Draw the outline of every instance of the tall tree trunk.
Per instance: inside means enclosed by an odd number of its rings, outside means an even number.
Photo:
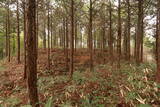
[[[51,17],[51,49],[53,49],[53,25],[52,20],[52,16]],[[50,14],[52,15],[52,13]]]
[[[16,49],[18,49],[17,54],[17,59],[19,65],[20,62],[20,34],[19,21],[19,4],[18,0],[17,1],[17,44],[18,48]]]
[[[119,68],[120,68],[120,64],[121,54],[121,0],[118,0],[118,4],[119,2],[118,7],[118,39],[117,48],[118,54],[118,58],[117,63],[118,61],[117,66]]]
[[[128,52],[127,46],[128,47],[127,45],[128,43],[128,39],[127,39],[128,37],[127,28],[128,30],[127,26],[129,26],[125,23],[123,32],[124,40],[123,44],[124,52],[124,56],[125,60],[128,60],[127,55],[128,55],[127,51]]]
[[[56,41],[57,39],[57,32],[55,28],[54,35],[54,47],[58,46],[57,45]]]
[[[94,47],[94,54],[96,51],[96,29],[94,27],[94,35],[93,33],[94,41],[93,40]]]
[[[50,3],[48,1],[48,70],[50,70],[50,13],[49,15],[50,7]]]
[[[38,8],[38,0],[36,0],[36,45],[37,51],[36,49],[37,53],[37,60],[38,58],[38,47],[39,43],[38,45],[39,40],[39,36],[38,38],[39,32],[39,21]]]
[[[68,58],[69,60],[68,55],[68,44],[69,46],[68,42],[69,44],[68,37],[69,39],[68,34],[68,19],[66,17],[66,25],[65,23],[66,27],[66,30],[65,28],[66,32],[65,31],[66,35],[65,33],[66,37],[66,40],[65,38],[66,42],[66,53],[65,51],[66,55],[66,69],[68,72],[69,69],[69,67],[68,60],[69,62]]]
[[[82,27],[80,27],[80,37],[81,35],[80,43],[80,47],[83,48],[83,36],[82,31]]]
[[[128,5],[127,9],[128,7],[127,12],[128,16],[127,17],[128,21],[127,19],[127,59],[130,60],[131,53],[130,44],[130,26],[131,28],[130,21],[130,15],[131,17],[130,12],[130,0],[127,0],[127,7]]]
[[[16,46],[15,42],[16,42],[14,35],[12,38],[12,54],[14,54],[16,50]]]
[[[11,52],[10,47],[10,13],[9,4],[10,4],[8,0],[7,9],[7,34],[6,39],[7,37],[7,48],[8,48],[6,52],[8,53],[7,58],[8,56],[8,62],[10,62],[10,57],[11,53],[10,50]]]
[[[5,43],[6,41],[5,46],[6,46],[5,49],[5,53],[7,58],[8,56],[8,14],[7,12],[6,19],[6,38]],[[8,8],[7,11],[8,13]]]
[[[104,25],[102,27],[102,52],[103,60],[103,64],[105,64],[105,22]]]
[[[46,22],[44,20],[44,29],[43,34],[44,32],[43,37],[43,47],[46,51]]]
[[[140,53],[140,62],[143,62],[143,45],[144,31],[144,24],[143,20],[144,18],[143,5],[144,4],[143,1],[144,0],[142,0],[141,13],[142,14],[141,19],[141,46],[140,50],[141,48]]]
[[[137,55],[136,57],[137,53],[137,27],[135,25],[135,34],[134,41],[135,39],[134,46],[134,58],[136,61]]]
[[[77,23],[77,19],[76,18],[75,25],[75,51],[76,53],[77,45],[77,27],[78,27]]]
[[[38,91],[37,88],[37,58],[36,54],[37,56],[36,45],[36,1],[34,0],[27,0],[26,17],[26,30],[27,44],[26,48],[27,56],[26,55],[27,61],[26,60],[27,65],[27,69],[26,67],[27,73],[27,81],[28,91],[30,103],[32,106],[33,107],[39,107]]]
[[[26,63],[26,1],[24,0],[23,3],[23,11],[24,23],[23,21],[24,27],[24,79],[28,78],[27,77],[26,66],[27,66]]]
[[[113,41],[112,28],[112,9],[111,2],[110,0],[110,4],[109,9],[110,7],[109,12],[109,53],[111,64],[112,66],[114,58],[113,57]]]
[[[70,45],[71,50],[70,55],[70,76],[72,79],[73,71],[73,67],[74,53],[74,0],[71,0],[71,32]]]
[[[143,26],[142,28],[143,24],[142,26],[143,20],[143,0],[139,0],[138,3],[138,21],[137,28],[137,32],[136,43],[137,41],[136,46],[136,62],[139,66],[141,59],[141,55],[142,49],[141,51],[142,47],[141,45],[144,45],[142,43],[143,35],[142,37],[143,33],[143,28],[142,30]]]
[[[156,23],[156,35],[155,33],[156,42],[155,46],[156,46],[155,54],[156,58],[156,62],[158,59],[157,60],[158,55],[157,57],[158,53],[158,38],[159,28],[158,30],[159,26],[158,24],[159,24],[158,16],[159,18],[158,14],[158,10],[157,12],[157,16]]]
[[[63,22],[63,44],[64,54],[67,54],[65,53],[66,51],[66,24],[65,26],[66,22],[64,21],[66,21],[64,17]]]
[[[158,43],[157,46],[157,73],[156,77],[157,75],[156,79],[157,77],[157,82],[160,83],[160,0],[157,0],[158,4],[157,7],[158,5],[157,13],[158,11],[158,18],[157,16],[158,20],[158,27],[159,31],[158,29],[158,34],[157,37],[158,35],[157,40],[158,38],[157,43]]]
[[[92,39],[93,41],[92,36],[92,23],[93,19],[92,21],[93,12],[92,14],[93,10],[93,6],[92,8],[93,4],[92,0],[90,0],[89,14],[89,46],[90,60],[90,71],[93,71],[93,46]]]

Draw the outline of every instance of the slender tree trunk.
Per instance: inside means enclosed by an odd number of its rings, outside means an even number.
[[[37,51],[36,49],[37,53],[37,60],[38,58],[38,47],[39,43],[38,45],[39,39],[39,35],[38,37],[39,33],[39,21],[38,8],[38,0],[36,0],[36,45]]]
[[[118,61],[117,66],[119,68],[120,68],[120,64],[121,54],[121,0],[118,0],[119,3],[118,8],[118,39],[117,48],[118,54],[118,58],[117,63]]]
[[[134,46],[134,57],[136,61],[137,55],[136,57],[137,53],[137,27],[135,25],[135,36],[134,41],[135,39]]]
[[[158,17],[158,12],[157,10],[157,14],[156,25],[156,32],[155,36],[156,40],[156,50],[155,51],[156,61],[158,61],[157,56],[158,58],[158,38],[159,28],[158,30],[159,26],[158,28],[159,24],[158,26],[159,22],[158,19],[159,15]]]
[[[4,45],[6,46],[5,50],[6,48],[5,53],[7,58],[8,56],[8,13],[6,16],[6,42],[5,40],[6,44]],[[7,10],[8,12],[8,9]]]
[[[103,60],[103,64],[105,64],[105,22],[104,25],[102,27],[102,52]]]
[[[17,1],[17,44],[18,48],[17,48],[18,50],[17,55],[17,59],[19,65],[20,62],[20,34],[19,21],[19,4],[18,0]]]
[[[93,6],[92,8],[93,4],[92,0],[90,0],[89,14],[89,46],[90,60],[90,71],[93,71],[93,46],[92,39],[93,41],[92,36],[92,23],[93,19],[92,21],[93,12],[92,14],[93,10]]]
[[[28,78],[27,77],[26,66],[27,66],[26,63],[26,1],[24,0],[23,5],[23,13],[24,17],[23,15],[24,19],[24,23],[23,21],[24,27],[24,79]]]
[[[127,26],[128,26],[125,22],[123,35],[124,37],[124,41],[123,45],[124,51],[124,56],[125,60],[128,60],[127,55],[129,54],[127,53],[128,51],[127,47],[128,49],[127,43],[128,45],[128,38],[127,40],[128,37],[127,28],[128,30]]]
[[[57,32],[55,28],[54,37],[54,47],[58,46],[57,45],[56,41],[57,39]]]
[[[50,70],[50,13],[49,15],[50,8],[49,10],[50,3],[48,1],[48,70]]]
[[[76,53],[77,45],[77,19],[75,22],[75,51]]]
[[[8,0],[7,9],[7,27],[6,34],[7,32],[6,38],[7,39],[6,42],[7,47],[6,45],[7,49],[6,48],[7,51],[5,52],[9,54],[7,54],[8,60],[9,63],[10,61],[10,53],[11,55],[10,50],[10,11],[9,6],[9,2]]]
[[[110,0],[110,4],[109,9],[110,7],[109,12],[109,53],[111,64],[112,66],[114,58],[113,57],[113,41],[112,28],[112,11],[111,2]]]
[[[66,53],[65,51],[66,55],[66,68],[67,72],[69,69],[69,65],[68,60],[69,62],[68,58],[69,60],[68,55],[68,42],[69,44],[68,37],[68,19],[66,17],[66,33],[65,31],[66,35]]]
[[[65,19],[64,17],[63,22],[63,44],[64,54],[66,54],[66,26],[65,23],[66,25]]]
[[[70,76],[72,79],[73,71],[73,63],[74,57],[73,59],[74,53],[74,0],[71,0],[71,32],[70,45],[71,50],[70,55]]]
[[[80,47],[83,48],[83,36],[82,31],[82,27],[80,27]]]
[[[26,21],[26,30],[27,44],[26,48],[27,56],[26,55],[27,61],[26,60],[27,65],[27,69],[26,67],[27,73],[27,81],[28,91],[30,103],[32,106],[33,107],[39,107],[38,93],[37,86],[37,58],[36,54],[37,56],[36,45],[36,1],[34,0],[27,0]]]
[[[127,25],[127,59],[130,60],[131,53],[130,44],[130,25],[131,27],[130,22],[130,15],[131,17],[130,12],[130,0],[127,0],[127,4],[128,8],[127,11],[128,15],[127,18],[128,16]]]
[[[44,20],[44,30],[43,33],[44,31],[43,38],[43,46],[46,51],[46,24]]]
[[[158,35],[157,40],[158,38],[157,43],[157,76],[156,74],[157,78],[156,76],[157,80],[157,82],[160,83],[160,30],[158,30],[158,34],[157,37]],[[157,8],[158,16],[158,18],[157,16],[158,20],[158,29],[160,29],[160,0],[157,0],[158,4],[158,10]]]
[[[140,57],[140,62],[143,62],[143,45],[144,31],[144,25],[143,18],[144,20],[143,16],[144,18],[143,5],[143,0],[142,0],[141,13],[142,14],[141,19],[141,44]]]
[[[143,32],[143,28],[142,30],[143,26],[142,28],[143,24],[142,26],[143,18],[143,0],[139,0],[138,5],[138,19],[137,32],[136,43],[137,41],[136,45],[137,43],[136,48],[136,62],[139,66],[141,59],[141,55],[142,49],[141,51],[142,47],[141,45],[143,45],[142,42],[143,36],[142,38]]]
[[[93,42],[94,46],[94,54],[96,51],[96,29],[94,27],[94,35],[93,33],[94,40],[94,44]]]
[[[12,38],[12,53],[14,54],[16,50],[15,42],[16,42],[14,35]]]
[[[53,25],[52,20],[52,16],[51,17],[51,49],[53,49]],[[50,14],[52,15],[52,13]]]

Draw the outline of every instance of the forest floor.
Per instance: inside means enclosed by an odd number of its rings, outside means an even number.
[[[94,71],[92,72],[89,71],[89,55],[85,49],[77,50],[74,59],[75,71],[72,80],[68,77],[69,73],[66,69],[65,56],[63,50],[55,49],[51,51],[51,71],[46,70],[47,66],[47,50],[39,50],[38,65],[38,88],[40,103],[43,107],[160,107],[160,85],[155,83],[155,73],[156,65],[151,63],[145,63],[138,66],[134,63],[130,63],[123,61],[121,63],[121,69],[116,69],[116,65],[114,62],[112,66],[108,63],[107,51],[104,57],[99,50],[96,50],[94,54]],[[16,58],[14,56],[9,64],[6,59],[5,59],[0,62],[0,107],[29,107],[28,102],[26,82],[23,78],[23,59],[21,64],[17,64]]]

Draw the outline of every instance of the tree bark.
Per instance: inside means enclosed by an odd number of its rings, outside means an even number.
[[[143,42],[142,38],[143,40],[143,26],[142,28],[143,24],[142,26],[143,22],[143,0],[139,0],[138,5],[138,19],[137,30],[136,45],[136,63],[139,65],[141,61],[141,54],[143,50],[142,51],[143,46],[141,45],[143,45],[142,40]]]
[[[77,32],[77,26],[78,28],[77,19],[75,22],[75,51],[76,53],[77,45],[77,41],[78,43],[77,38],[78,40],[77,35],[78,37]]]
[[[5,53],[7,58],[8,56],[8,14],[7,12],[6,19],[6,40],[5,43],[6,41],[5,47],[6,45],[5,49]],[[7,11],[8,13],[8,9],[7,7]]]
[[[114,58],[113,57],[113,41],[112,28],[112,9],[111,2],[110,0],[110,4],[109,9],[110,7],[109,12],[109,53],[111,64],[112,66]]]
[[[36,49],[37,53],[37,60],[38,58],[38,48],[39,42],[38,44],[39,40],[39,35],[38,37],[39,33],[39,21],[38,8],[38,0],[36,0],[36,45],[37,51]]]
[[[156,61],[159,60],[157,59],[158,57],[157,55],[158,55],[158,33],[159,33],[159,29],[158,29],[159,28],[159,20],[158,19],[159,16],[158,16],[158,11],[157,11],[157,19],[156,19],[156,34],[155,34],[155,38],[156,38],[156,44],[155,44],[156,49],[155,50]],[[158,7],[158,6],[157,6]],[[157,10],[158,10],[158,9]]]
[[[120,68],[120,64],[121,54],[121,0],[118,0],[119,4],[118,5],[118,39],[117,48],[118,54],[117,67]]]
[[[160,83],[160,30],[158,30],[158,34],[157,37],[158,35],[157,40],[158,38],[157,43],[157,76],[156,74],[157,77],[156,78],[158,83]],[[156,0],[158,1],[158,8],[157,10],[158,14],[158,18],[157,16],[158,20],[158,29],[160,29],[160,0]]]
[[[50,17],[49,10],[50,12],[49,6],[50,8],[50,3],[48,1],[48,70],[50,70]]]
[[[44,25],[43,38],[43,47],[46,51],[46,24],[44,20]]]
[[[66,25],[65,23],[66,27],[66,30],[65,28],[66,32],[65,31],[66,35],[65,33],[66,37],[66,40],[65,38],[66,42],[66,53],[65,51],[66,55],[66,68],[67,72],[69,69],[69,65],[68,60],[69,62],[68,58],[69,60],[68,55],[68,44],[69,46],[68,42],[69,44],[68,37],[68,19],[66,17]]]
[[[53,49],[53,25],[52,20],[52,16],[51,17],[51,49]],[[52,15],[52,11],[51,14]]]
[[[71,32],[70,45],[71,50],[70,55],[70,76],[72,79],[73,71],[73,63],[74,49],[74,0],[71,0]]]
[[[24,79],[28,78],[27,77],[26,66],[27,66],[26,63],[26,1],[24,0],[23,3],[23,11],[24,23],[23,21],[24,27]]]
[[[8,56],[7,54],[8,58],[8,62],[10,62],[11,51],[10,42],[10,13],[9,4],[10,4],[8,0],[7,14],[7,40],[8,38],[7,42],[8,46],[7,45],[8,49],[7,48],[8,52]]]
[[[93,6],[92,8],[93,4],[92,0],[90,0],[89,14],[89,46],[90,60],[90,71],[93,71],[93,46],[92,39],[93,41],[92,36],[92,24],[93,18],[92,20],[93,12],[92,14],[93,10]]]
[[[128,16],[127,17],[127,60],[131,61],[130,60],[131,53],[130,44],[130,26],[131,28],[130,21],[130,15],[131,17],[130,12],[130,0],[127,0],[127,7],[128,5],[127,9],[128,7],[127,12]]]
[[[17,54],[17,59],[19,65],[20,62],[20,33],[19,20],[19,4],[18,0],[17,1],[17,44],[18,48],[16,49],[18,49]]]
[[[27,68],[26,66],[27,74],[27,81],[28,91],[30,103],[32,106],[33,107],[39,107],[38,91],[37,88],[37,58],[36,54],[37,56],[36,45],[36,1],[34,0],[27,0],[26,17],[26,30],[27,44],[26,48],[27,56],[26,55],[27,62],[26,60]]]

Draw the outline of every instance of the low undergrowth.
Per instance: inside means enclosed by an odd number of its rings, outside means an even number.
[[[139,66],[132,64],[123,63],[121,66],[121,69],[117,70],[113,69],[110,65],[100,65],[96,66],[94,72],[84,71],[78,71],[74,72],[72,80],[71,81],[67,75],[59,75],[55,77],[51,75],[47,72],[47,76],[40,76],[38,80],[38,87],[40,99],[40,104],[45,107],[56,107],[54,106],[61,107],[158,107],[160,104],[160,85],[155,82],[155,72],[156,66],[153,64],[142,64]],[[19,98],[15,98],[14,96],[10,96],[7,100],[0,98],[0,104],[5,104],[6,105],[1,107],[14,107],[19,106],[20,100]],[[28,105],[24,106],[23,107],[31,107]]]

